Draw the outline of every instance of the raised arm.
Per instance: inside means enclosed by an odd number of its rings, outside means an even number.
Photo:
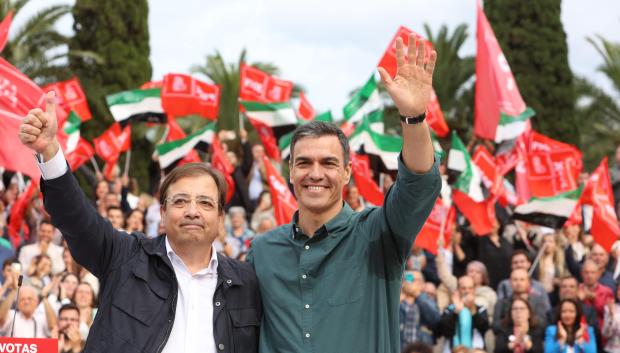
[[[379,71],[383,82],[388,92],[395,104],[401,116],[410,117],[417,117],[425,113],[426,108],[430,101],[432,86],[432,76],[437,56],[435,50],[428,51],[425,41],[416,39],[415,35],[410,35],[407,53],[405,54],[402,38],[397,38],[396,45],[397,72],[395,77],[391,78],[387,71],[380,67]],[[404,141],[402,155],[405,166],[411,171],[417,173],[425,173],[431,169],[434,159],[432,143],[427,123],[424,121],[417,124],[411,124],[401,123]]]

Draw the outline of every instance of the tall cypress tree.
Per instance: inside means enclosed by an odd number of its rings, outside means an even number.
[[[568,143],[579,144],[579,120],[575,115],[575,103],[576,95],[573,83],[573,76],[569,66],[566,37],[561,20],[561,0],[516,1],[512,0],[490,0],[484,2],[485,12],[493,28],[497,38],[514,74],[523,98],[528,106],[532,107],[537,112],[532,121],[535,129],[551,137]]]
[[[148,24],[148,7],[147,0],[76,0],[73,10],[75,34],[70,43],[70,50],[88,50],[96,53],[102,58],[103,62],[79,58],[70,58],[70,66],[79,78],[87,96],[94,119],[86,123],[83,128],[84,134],[89,140],[101,133],[114,122],[105,102],[105,96],[123,90],[134,89],[152,78],[152,69],[149,57],[150,52]],[[137,125],[133,127],[132,140],[132,176],[146,178],[147,165],[154,147],[144,139],[145,127]]]

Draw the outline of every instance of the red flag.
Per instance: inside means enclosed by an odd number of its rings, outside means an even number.
[[[222,148],[218,137],[214,136],[212,143],[212,150],[213,148],[211,163],[215,169],[219,170],[223,175],[226,181],[228,187],[226,197],[226,203],[228,203],[232,197],[234,193],[235,189],[235,185],[233,180],[232,175],[234,168],[230,162],[227,158]]]
[[[40,171],[37,166],[33,151],[22,144],[18,136],[22,117],[10,112],[0,109],[0,139],[3,147],[0,148],[0,166],[13,171],[20,172],[28,176],[34,180],[40,179]]]
[[[282,225],[288,223],[292,220],[294,214],[298,207],[295,199],[281,175],[279,174],[271,164],[267,156],[264,156],[263,159],[268,181],[274,209],[274,214],[278,225]]]
[[[92,117],[86,98],[86,96],[82,88],[78,79],[75,77],[66,81],[53,83],[43,87],[43,92],[48,92],[52,90],[56,91],[57,102],[66,112],[70,112],[72,110],[79,116],[82,122],[90,120]]]
[[[8,41],[8,38],[10,27],[12,23],[13,12],[12,10],[7,13],[7,14],[0,24],[0,51],[1,53],[5,46]]]
[[[74,171],[89,160],[94,156],[95,152],[92,146],[84,139],[80,137],[80,138],[76,147],[72,152],[67,153],[66,158],[69,164],[72,171]]]
[[[369,202],[377,206],[383,205],[384,199],[384,195],[382,191],[373,179],[369,165],[369,159],[367,155],[357,154],[351,151],[352,171],[353,177],[355,184],[358,188],[361,196]]]
[[[477,136],[492,140],[496,140],[496,130],[502,114],[508,116],[515,117],[521,115],[527,108],[521,96],[507,61],[497,41],[493,31],[478,1],[477,3],[477,45],[475,94],[474,131]]]
[[[117,164],[120,155],[118,154],[112,156],[112,159],[108,160],[105,164],[103,169],[103,173],[106,180],[111,181],[113,180],[115,168]]]
[[[28,187],[16,200],[11,209],[11,212],[8,227],[9,236],[14,248],[17,249],[21,242],[20,232],[24,226],[24,232],[29,232],[27,225],[24,222],[25,213],[35,191],[38,187],[37,183],[35,183],[35,179],[33,179]]]
[[[431,99],[427,107],[426,114],[426,119],[429,126],[435,133],[437,135],[441,137],[445,137],[449,132],[449,128],[445,120],[443,112],[441,108],[434,89],[431,92]]]
[[[613,244],[620,239],[620,227],[614,207],[614,198],[608,170],[608,164],[607,157],[605,157],[589,179],[580,201],[593,206],[592,224],[590,231],[595,241],[603,247],[609,253]]]
[[[176,119],[169,117],[167,124],[168,126],[168,133],[166,139],[167,143],[168,142],[181,139],[186,137],[186,135],[182,128],[176,123]],[[182,164],[197,162],[202,162],[196,150],[192,149],[186,156],[177,163],[177,166],[184,165]]]
[[[438,253],[438,239],[441,234],[441,226],[444,225],[443,229],[444,244],[446,247],[450,245],[452,229],[456,218],[454,207],[449,207],[445,205],[441,198],[438,198],[430,214],[415,240],[415,245],[425,249],[435,255]]]
[[[348,137],[354,132],[356,127],[353,123],[346,121],[345,122],[344,121],[340,127],[340,128],[347,137]]]
[[[301,92],[300,95],[300,100],[298,110],[298,116],[305,120],[312,120],[316,115],[316,113],[314,109],[310,103],[307,99],[303,92]]]
[[[240,85],[239,100],[266,102],[284,102],[289,100],[292,92],[293,85],[291,81],[282,80],[266,73],[254,67],[242,63],[240,73]]]
[[[163,87],[161,93],[162,106],[166,113],[173,116],[184,116],[196,114],[214,121],[218,116],[220,92],[219,86],[205,83],[185,74],[173,74],[165,75],[163,82]]]
[[[494,158],[486,148],[479,144],[473,154],[472,160],[478,167],[481,172],[481,175],[484,186],[494,195],[501,195],[503,192],[503,178],[497,169]]]
[[[491,197],[481,202],[475,202],[466,194],[456,189],[452,189],[452,198],[454,203],[469,222],[470,222],[472,230],[478,235],[487,235],[493,231],[495,220],[495,211],[494,207],[496,201],[495,197]]]
[[[281,156],[279,147],[276,139],[272,129],[261,121],[254,119],[248,117],[248,119],[258,133],[259,137],[265,148],[266,155],[270,158],[278,162],[281,162]]]
[[[574,146],[557,141],[538,133],[531,131],[527,140],[526,163],[528,185],[532,196],[539,197],[549,197],[564,192],[576,189],[578,186],[578,178],[583,166],[581,152]]]
[[[131,125],[127,125],[123,130],[119,123],[115,123],[99,137],[93,139],[96,153],[103,159],[108,162],[117,160],[120,153],[128,150],[131,146]]]
[[[0,57],[0,108],[18,115],[19,116],[25,116],[32,109],[38,107],[45,110],[45,94],[36,84],[7,61]],[[59,105],[57,105],[57,112],[58,126],[62,126],[68,115],[66,111]]]

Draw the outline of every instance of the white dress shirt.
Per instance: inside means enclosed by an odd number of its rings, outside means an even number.
[[[215,353],[216,349],[213,331],[213,298],[217,284],[217,269],[218,263],[216,249],[212,246],[211,258],[208,267],[192,275],[181,259],[172,249],[166,236],[166,250],[173,267],[178,283],[178,293],[175,318],[171,332],[162,353],[191,353],[196,352]],[[44,180],[48,180],[60,177],[67,172],[67,167],[63,152],[60,148],[56,155],[47,162],[41,163],[41,159],[38,155],[40,172]]]

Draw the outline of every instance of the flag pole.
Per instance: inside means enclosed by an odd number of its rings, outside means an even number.
[[[90,157],[91,164],[92,164],[96,172],[96,173],[101,174],[101,172],[97,162],[94,157]]]
[[[538,264],[544,252],[546,245],[547,244],[543,243],[533,263],[528,272],[529,277],[531,277],[535,268]]]
[[[131,157],[131,149],[129,149],[126,153],[125,165],[124,170],[124,175],[127,176],[129,175],[129,169]]]

